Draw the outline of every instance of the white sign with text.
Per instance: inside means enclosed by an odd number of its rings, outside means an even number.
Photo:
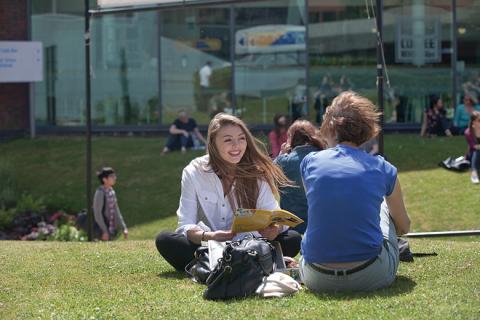
[[[29,82],[37,82],[43,80],[43,56],[42,43],[37,41],[0,41],[0,83]]]

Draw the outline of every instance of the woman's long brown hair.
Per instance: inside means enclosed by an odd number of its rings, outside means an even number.
[[[286,147],[288,153],[296,147],[309,144],[316,147],[321,150],[325,148],[325,144],[321,138],[318,131],[315,127],[310,121],[306,120],[296,120],[290,127],[287,132],[288,138],[287,142],[288,144]]]
[[[209,155],[209,166],[220,178],[227,177],[235,183],[234,194],[238,207],[249,208],[256,208],[257,201],[259,194],[259,189],[258,180],[263,180],[267,182],[275,196],[278,196],[278,187],[291,186],[292,182],[287,178],[279,167],[275,165],[267,154],[265,144],[260,141],[253,136],[243,121],[236,117],[225,113],[220,113],[215,116],[209,124],[207,141],[207,151]],[[239,126],[245,135],[247,144],[245,152],[240,162],[236,164],[232,164],[222,159],[215,143],[215,139],[220,129],[229,125]],[[230,192],[228,195],[232,210],[237,210],[233,207],[233,203]]]

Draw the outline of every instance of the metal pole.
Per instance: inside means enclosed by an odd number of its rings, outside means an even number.
[[[91,40],[90,30],[89,0],[84,1],[85,9],[84,7],[85,19],[85,32],[84,36],[85,44],[85,63],[86,97],[86,169],[85,173],[86,183],[86,204],[88,227],[88,240],[93,241],[93,215],[91,203],[91,153],[91,86],[90,53],[90,38]]]
[[[413,238],[435,237],[442,237],[463,236],[479,236],[480,234],[480,230],[467,230],[463,231],[450,231],[430,232],[408,233],[402,236],[406,237]]]
[[[384,82],[383,49],[382,50],[383,42],[383,4],[382,0],[376,0],[376,18],[377,40],[377,102],[380,113],[381,111],[380,120],[380,125],[382,130],[378,136],[379,152],[382,156],[384,153],[384,138],[383,134],[384,122],[384,91],[383,86]]]
[[[235,68],[235,47],[236,43],[235,34],[235,8],[233,4],[229,6],[229,21],[230,51],[231,73],[231,99],[230,97],[232,112],[236,116],[236,110],[237,106],[235,86],[235,75],[236,77]]]
[[[158,84],[158,104],[157,108],[158,116],[158,121],[157,125],[161,126],[163,121],[163,106],[162,99],[163,101],[162,76],[162,44],[161,46],[163,29],[162,26],[162,15],[160,9],[157,13],[157,21],[158,25],[157,32],[158,32],[157,39],[158,43],[157,44],[157,68],[158,76],[157,74]]]
[[[452,0],[451,4],[452,8],[452,17],[451,38],[452,36],[451,43],[451,58],[452,80],[452,99],[453,107],[456,107],[458,103],[457,98],[457,86],[458,82],[457,77],[458,79],[457,70],[457,21],[456,4],[456,0]]]
[[[36,133],[35,112],[35,82],[29,82],[29,114],[30,134],[30,138],[33,139],[36,137]],[[27,39],[32,42],[32,6],[31,1],[27,1],[27,9],[26,7],[27,15],[27,34],[28,32]]]
[[[310,63],[309,54],[310,50],[309,41],[309,1],[305,0],[304,3],[305,7],[304,9],[305,41],[305,80],[307,91],[306,89],[306,94],[307,114],[310,119],[311,112],[310,107],[311,103],[310,92]]]

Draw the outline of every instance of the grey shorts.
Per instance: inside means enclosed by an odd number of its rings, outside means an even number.
[[[365,268],[359,271],[350,274],[346,274],[341,270],[337,270],[336,275],[326,274],[318,271],[302,258],[300,260],[300,276],[304,284],[311,290],[316,292],[337,291],[369,291],[389,286],[395,280],[395,276],[399,265],[399,252],[396,233],[394,223],[390,217],[387,205],[383,202],[381,207],[380,218],[381,218],[380,225],[385,241],[381,251],[376,260]]]

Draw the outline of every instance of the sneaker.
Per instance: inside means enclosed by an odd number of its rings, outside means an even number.
[[[480,182],[477,172],[473,171],[475,172],[472,172],[471,177],[471,182],[474,184],[479,184]]]
[[[185,147],[181,147],[181,152],[182,154],[186,154],[186,150],[187,151]]]

